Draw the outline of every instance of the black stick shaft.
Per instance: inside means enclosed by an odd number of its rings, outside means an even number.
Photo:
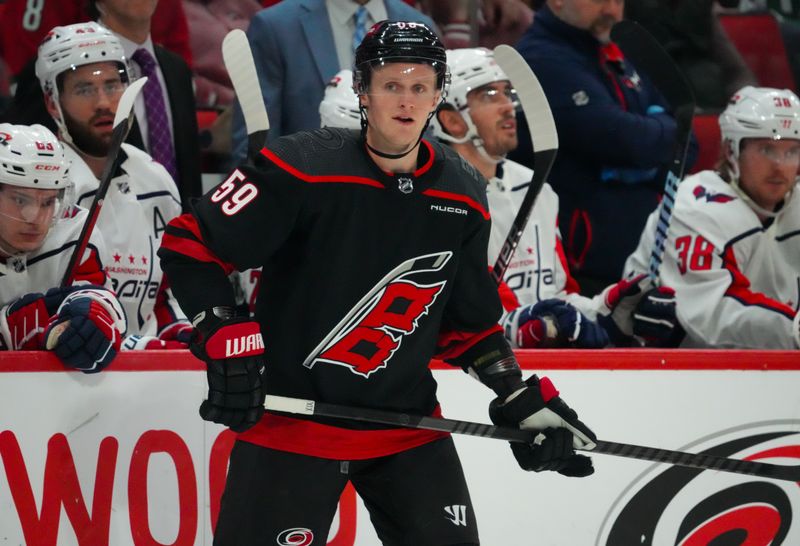
[[[459,434],[516,442],[531,443],[537,432],[458,420],[412,415],[403,413],[280,397],[268,396],[265,405],[268,410],[282,412],[351,420]],[[777,465],[722,457],[700,453],[698,454],[637,445],[598,440],[596,448],[590,451],[595,453],[708,470],[715,470],[790,481],[800,481],[800,466]]]

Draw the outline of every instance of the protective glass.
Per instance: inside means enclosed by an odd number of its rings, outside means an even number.
[[[468,98],[471,102],[469,107],[474,108],[480,108],[488,106],[499,106],[511,103],[515,109],[519,108],[518,96],[516,90],[507,82],[503,83],[486,85],[469,92]],[[469,106],[465,105],[462,110]]]
[[[65,204],[65,190],[41,190],[16,187],[4,184],[0,189],[0,214],[24,223],[49,224],[61,217]]]
[[[800,165],[800,145],[784,150],[780,150],[776,145],[765,143],[751,146],[755,153],[773,162],[781,164],[793,164]]]

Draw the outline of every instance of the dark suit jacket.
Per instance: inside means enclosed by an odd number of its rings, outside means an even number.
[[[179,178],[176,182],[184,209],[188,207],[189,199],[201,195],[200,149],[191,70],[180,56],[156,45],[155,50],[157,59],[164,75],[172,116],[174,145]],[[35,75],[35,59],[27,64],[17,78],[17,87],[14,98],[7,110],[0,115],[0,121],[18,124],[29,125],[37,123],[45,126],[55,133],[57,129],[56,124],[46,110],[42,91],[38,80]],[[134,124],[125,141],[143,150],[143,142],[138,123]]]

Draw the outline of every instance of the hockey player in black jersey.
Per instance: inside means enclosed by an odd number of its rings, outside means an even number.
[[[241,432],[233,450],[215,538],[218,545],[273,543],[290,530],[306,544],[324,544],[342,490],[349,480],[361,496],[384,545],[478,545],[477,526],[463,473],[451,438],[447,434],[345,421],[297,418],[263,412],[264,393],[423,415],[440,415],[435,382],[427,364],[434,355],[466,370],[497,393],[489,412],[494,423],[544,431],[542,444],[511,446],[520,465],[527,470],[554,470],[570,476],[586,476],[593,471],[590,458],[575,454],[574,447],[592,449],[596,437],[564,402],[547,377],[523,380],[520,368],[498,324],[502,306],[485,262],[490,228],[483,178],[453,151],[421,137],[445,90],[448,74],[444,47],[432,31],[420,23],[384,22],[374,25],[357,50],[354,81],[362,115],[362,130],[324,129],[286,136],[268,145],[254,164],[237,167],[222,184],[195,204],[193,211],[170,222],[159,255],[178,301],[196,326],[192,352],[207,363],[209,392],[199,411],[202,417]],[[234,315],[234,298],[227,273],[261,266],[264,271],[254,319]],[[466,526],[452,523],[443,508],[454,504],[464,506]]]

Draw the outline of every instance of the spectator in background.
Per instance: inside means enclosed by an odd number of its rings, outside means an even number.
[[[70,284],[60,285],[88,214],[71,203],[70,163],[55,135],[42,126],[21,126],[0,123],[0,266],[0,350],[52,350],[65,365],[88,373],[99,372],[113,360],[120,348],[120,340],[126,329],[125,314],[113,294],[105,286],[107,279],[100,257],[103,247],[99,233],[93,233]]]
[[[314,106],[321,102],[326,83],[341,69],[352,67],[355,47],[374,23],[387,19],[423,22],[432,27],[431,19],[399,0],[284,0],[274,6],[260,11],[254,16],[248,29],[248,35],[257,67],[263,98],[269,114],[270,124],[269,139],[273,139],[305,129],[314,129],[320,126],[319,114]],[[237,103],[233,123],[232,150],[234,162],[238,163],[246,154],[247,144],[246,131],[241,112]]]
[[[624,0],[550,0],[537,12],[533,24],[516,47],[537,75],[548,98],[558,131],[559,149],[549,180],[560,199],[559,224],[563,235],[568,266],[587,295],[594,295],[620,278],[625,260],[635,247],[648,215],[657,206],[663,187],[662,174],[671,160],[676,138],[676,121],[667,111],[658,92],[644,75],[639,74],[609,37],[612,25],[622,19]],[[520,131],[521,150],[511,157],[532,168],[531,143],[526,129]],[[697,150],[694,144],[690,151],[689,166]]]
[[[777,18],[791,68],[792,68],[795,84],[795,91],[800,90],[800,0],[739,0],[737,10],[742,13],[769,11]],[[724,4],[736,3],[730,0]]]
[[[200,149],[191,69],[180,56],[153,44],[150,33],[153,16],[159,0],[90,0],[90,8],[93,16],[97,16],[98,21],[113,32],[121,42],[126,58],[131,62],[132,77],[148,76],[148,82],[135,103],[135,109],[139,139],[130,138],[129,142],[145,151],[154,159],[164,166],[177,185],[184,208],[188,206],[189,199],[202,195],[202,189],[199,160]]]
[[[3,13],[0,19],[0,49],[5,57],[12,75],[17,77],[28,62],[35,58],[38,46],[50,28],[96,19],[96,14],[92,16],[89,0],[43,0],[39,1],[21,0],[6,0],[3,4]],[[154,42],[182,56],[189,65],[192,61],[188,29],[182,6],[181,0],[159,0],[153,19],[152,33]],[[141,0],[134,0],[130,4],[141,3]]]
[[[797,190],[797,176],[800,165],[800,99],[789,90],[745,87],[734,95],[729,106],[720,117],[722,144],[720,161],[715,171],[703,171],[687,178],[679,185],[660,272],[661,280],[676,289],[677,316],[686,333],[683,347],[800,349],[800,194]],[[625,270],[632,273],[645,271],[654,240],[657,211],[650,216],[636,252],[628,259]]]
[[[697,108],[719,111],[724,108],[730,96],[737,90],[747,85],[757,85],[756,78],[725,33],[714,11],[716,0],[626,0],[625,17],[639,23],[652,33],[670,55],[687,78],[694,92]]]
[[[101,232],[106,245],[106,253],[101,256],[115,292],[128,318],[129,334],[122,346],[127,349],[185,348],[191,328],[166,287],[159,262],[155,258],[167,223],[182,212],[177,190],[166,169],[141,150],[129,144],[122,144],[119,172],[114,173],[95,228]],[[99,185],[99,178],[108,161],[113,121],[119,100],[129,80],[126,58],[120,41],[108,30],[93,21],[52,29],[39,48],[36,70],[44,92],[47,109],[59,128],[59,139],[66,144],[65,154],[71,162],[71,178],[75,183],[76,204],[89,208]]]
[[[485,0],[478,2],[471,0],[450,0],[445,2],[434,0],[421,0],[421,9],[432,17],[441,30],[445,44],[450,49],[472,47],[479,45],[490,48],[500,44],[515,44],[533,21],[533,11],[529,5],[521,0]],[[476,13],[471,13],[470,9],[473,5],[479,8]]]
[[[132,67],[137,78],[143,70],[134,56],[138,48],[144,50],[158,62],[151,68],[158,74],[146,84],[150,90],[160,85],[161,93],[146,91],[138,98],[135,109],[137,122],[126,141],[143,149],[165,165],[177,184],[183,204],[187,207],[189,198],[202,194],[199,162],[200,150],[190,68],[180,56],[154,44],[150,35],[150,26],[156,7],[169,4],[172,0],[138,0],[134,2],[123,0],[90,0],[90,16],[83,21],[97,18],[121,39],[128,59],[135,61]],[[24,124],[40,123],[54,131],[58,129],[45,109],[40,87],[31,61],[19,77],[14,99],[1,120]],[[159,115],[157,106],[145,107],[147,94],[160,95],[163,103]],[[154,115],[163,122],[153,124],[152,128],[163,127],[154,141],[149,133],[151,126],[149,115]],[[154,149],[153,142],[164,144]]]
[[[634,308],[642,302],[635,316],[661,319],[660,311],[670,318],[675,304],[670,305],[664,291],[646,292],[653,287],[645,274],[607,286],[600,295],[590,299],[579,294],[580,287],[571,276],[565,258],[557,222],[560,199],[546,182],[539,194],[514,256],[503,278],[514,294],[503,303],[507,311],[500,322],[512,346],[527,348],[554,347],[603,348],[610,340],[617,346],[634,345],[633,332],[640,334],[654,344],[660,331],[650,328],[652,321],[634,321]],[[488,262],[494,265],[530,184],[533,173],[530,169],[504,157],[518,145],[515,115],[515,95],[507,76],[495,62],[489,49],[478,48],[447,51],[448,62],[451,72],[451,84],[445,101],[432,121],[435,135],[452,147],[487,179],[487,196],[492,217],[491,235],[488,248]],[[657,306],[652,303],[654,295],[666,303]],[[552,317],[550,329],[546,327],[548,317]]]
[[[233,102],[234,92],[221,53],[221,44],[226,34],[233,29],[247,30],[250,20],[260,8],[258,0],[183,0],[183,6],[188,24],[192,52],[195,81],[196,103],[199,108],[215,108],[222,109],[228,107]]]

